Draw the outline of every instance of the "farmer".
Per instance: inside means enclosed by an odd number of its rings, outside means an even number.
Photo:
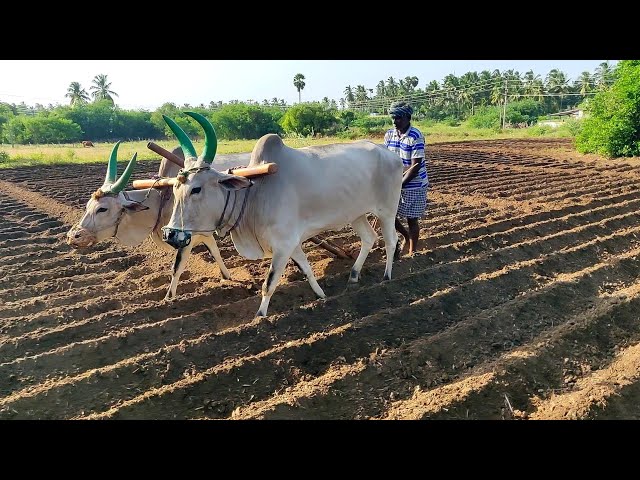
[[[394,227],[403,237],[398,243],[395,255],[397,259],[400,255],[405,244],[409,245],[409,255],[413,255],[417,248],[420,230],[418,221],[425,213],[427,202],[427,192],[429,184],[427,175],[425,159],[425,140],[423,134],[415,127],[411,126],[411,120],[413,109],[405,102],[395,102],[391,104],[389,112],[395,127],[390,129],[385,133],[384,144],[388,149],[398,154],[402,159],[404,166],[401,195]],[[408,229],[401,223],[401,216],[407,219]]]

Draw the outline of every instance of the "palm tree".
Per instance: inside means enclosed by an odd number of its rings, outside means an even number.
[[[349,85],[345,88],[344,92],[346,101],[350,108],[351,104],[355,101],[355,95],[353,90],[351,86]]]
[[[587,71],[583,71],[580,76],[576,83],[576,87],[579,87],[579,93],[584,97],[592,90],[593,80],[591,74]]]
[[[94,99],[94,101],[105,100],[109,100],[113,103],[115,103],[113,99],[112,95],[118,96],[118,94],[110,89],[111,83],[107,81],[107,75],[103,74],[97,74],[92,81],[93,85],[89,88],[92,90],[91,95]]]
[[[68,88],[67,93],[65,96],[70,98],[70,106],[80,105],[85,103],[89,100],[89,96],[85,90],[81,86],[79,82],[71,82]]]
[[[303,74],[298,73],[294,76],[293,81],[294,86],[295,86],[298,91],[299,95],[299,103],[301,103],[301,90],[304,89],[305,85],[306,85],[304,81],[305,77]]]
[[[363,112],[364,110],[365,103],[368,99],[367,92],[367,89],[362,85],[357,85],[355,91],[355,100],[358,104],[358,106]]]
[[[603,89],[607,87],[611,83],[613,79],[613,71],[608,61],[607,61],[600,64],[597,68],[594,76],[596,81],[597,86],[599,89]]]
[[[560,102],[558,111],[562,111],[562,102],[564,94],[568,92],[568,80],[563,72],[557,69],[553,69],[547,74],[546,81],[546,88],[548,92],[559,96]]]
[[[387,80],[387,85],[386,92],[389,97],[394,97],[397,95],[399,87],[394,78],[390,76]]]

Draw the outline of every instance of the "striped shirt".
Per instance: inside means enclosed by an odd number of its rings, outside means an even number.
[[[385,133],[384,142],[384,146],[397,154],[402,158],[405,172],[411,166],[413,157],[422,159],[420,168],[417,175],[402,188],[405,189],[417,189],[429,186],[425,161],[425,140],[423,135],[417,128],[410,126],[406,133],[402,134],[395,128],[390,129]]]

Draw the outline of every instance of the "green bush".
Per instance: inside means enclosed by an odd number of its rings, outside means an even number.
[[[8,153],[4,151],[0,151],[0,163],[7,162],[9,161],[9,155]]]
[[[467,126],[474,128],[486,128],[493,129],[500,128],[500,116],[499,107],[491,106],[484,106],[478,108],[472,116],[467,121]]]
[[[28,144],[71,143],[79,141],[82,137],[82,132],[79,125],[75,124],[70,120],[53,116],[43,116],[39,115],[33,116],[20,115],[14,117],[7,121],[3,128],[3,134],[8,143]]]
[[[640,60],[623,60],[618,63],[615,70],[615,81],[609,89],[597,93],[590,101],[588,107],[589,116],[584,119],[582,128],[576,138],[576,148],[581,153],[595,153],[609,157],[634,156],[640,155]]]
[[[562,132],[567,131],[571,137],[575,137],[580,134],[583,124],[581,120],[575,119],[568,119],[557,129]]]
[[[314,136],[319,134],[328,135],[334,135],[339,131],[340,123],[337,118],[335,110],[328,108],[323,104],[319,102],[311,102],[297,104],[286,111],[281,121],[281,125],[286,133],[295,133],[307,136]]]
[[[546,125],[537,125],[527,129],[527,135],[532,136],[542,136],[550,134],[553,130],[553,127]]]
[[[506,122],[513,124],[524,123],[531,124],[535,123],[539,115],[541,115],[544,111],[544,104],[531,99],[527,99],[509,103],[507,103],[506,114]]]
[[[214,126],[219,137],[230,140],[245,139],[257,139],[268,133],[282,134],[283,130],[278,122],[283,115],[281,109],[276,107],[252,105],[241,103],[226,105],[210,114],[211,121]]]
[[[151,115],[150,120],[154,126],[162,132],[166,138],[174,140],[175,136],[164,120],[163,115],[164,115],[172,119],[175,123],[179,125],[190,138],[201,137],[203,133],[202,129],[196,121],[187,115],[173,103],[169,102],[164,104],[154,112]]]

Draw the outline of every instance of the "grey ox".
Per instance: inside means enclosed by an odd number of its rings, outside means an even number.
[[[195,112],[185,112],[201,125],[205,133],[205,142],[202,155],[198,157],[188,136],[172,119],[162,116],[178,138],[186,157],[190,158],[189,167],[180,172],[174,185],[175,202],[171,218],[163,229],[165,241],[176,247],[183,245],[193,234],[216,231],[223,238],[229,231],[238,253],[248,259],[272,258],[267,277],[262,286],[262,300],[256,316],[266,316],[271,297],[290,257],[307,277],[314,292],[321,298],[325,296],[301,247],[304,241],[324,231],[339,229],[349,223],[361,238],[361,248],[350,274],[349,283],[357,282],[363,264],[378,237],[367,220],[367,212],[379,218],[386,251],[386,265],[383,280],[390,280],[397,237],[394,224],[400,196],[403,168],[401,157],[385,148],[368,141],[294,149],[286,146],[278,135],[268,134],[258,140],[251,154],[250,167],[269,162],[278,163],[278,173],[250,179],[218,171],[211,166],[217,147],[216,131],[205,117]]]
[[[173,248],[163,241],[161,228],[168,222],[173,207],[173,193],[171,189],[158,189],[124,190],[135,167],[137,153],[133,156],[122,175],[117,179],[117,159],[118,141],[112,150],[104,183],[91,197],[87,203],[85,213],[79,222],[71,228],[67,234],[67,242],[75,248],[84,248],[92,246],[108,238],[114,237],[122,244],[128,246],[138,246],[149,236],[162,250],[174,252]],[[194,235],[193,241],[177,250],[170,284],[164,300],[175,299],[178,281],[186,266],[194,246],[200,243],[205,245],[218,264],[223,278],[230,280],[231,276],[222,259],[217,244],[211,233],[203,235]],[[179,166],[163,158],[158,173],[159,177],[174,177],[179,170]],[[171,152],[184,159],[182,148],[178,147]]]

